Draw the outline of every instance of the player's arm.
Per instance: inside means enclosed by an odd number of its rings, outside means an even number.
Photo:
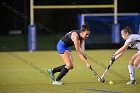
[[[80,43],[80,48],[82,52],[82,50],[83,44],[85,40],[82,40]],[[87,59],[86,54],[83,54],[86,59]]]
[[[76,50],[81,60],[85,63],[86,63],[87,67],[90,68],[90,64],[88,63],[87,59],[84,55],[81,50],[80,41],[78,36],[76,32],[73,32],[71,38],[74,43],[75,47]]]
[[[82,46],[84,42],[84,41],[83,39],[80,43],[80,47],[82,51]]]
[[[116,59],[119,58],[125,51],[125,49],[126,51],[129,46],[129,44],[126,44],[124,45],[118,50],[114,53],[114,56],[117,56],[115,57]]]
[[[112,65],[114,61],[118,59],[120,56],[121,58],[121,56],[125,51],[125,49],[126,51],[129,46],[129,44],[124,44],[121,48],[116,51],[112,56],[110,63]]]

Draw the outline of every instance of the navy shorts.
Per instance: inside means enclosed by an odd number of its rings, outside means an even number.
[[[62,41],[60,40],[57,44],[57,50],[59,53],[60,54],[65,54],[63,53],[67,50],[71,52],[71,51],[70,47],[66,46],[66,44]]]

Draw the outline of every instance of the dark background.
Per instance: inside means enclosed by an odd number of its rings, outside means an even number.
[[[83,13],[113,13],[113,9],[58,9],[52,9],[44,10],[46,9],[42,10],[35,10],[35,22],[37,26],[37,35],[39,36],[55,34],[56,37],[51,37],[54,38],[60,38],[61,36],[62,35],[73,29],[78,29],[79,23],[78,25],[78,20],[77,16]],[[24,46],[26,46],[22,49],[20,50],[27,50],[27,42],[28,27],[30,15],[30,0],[1,0],[0,3],[0,36],[8,36],[10,30],[21,30],[22,32],[22,34],[20,35],[24,36]],[[35,5],[76,5],[88,5],[93,4],[91,5],[102,4],[112,4],[113,2],[113,0],[33,0],[35,1]],[[121,13],[140,13],[140,9],[139,0],[118,0],[118,12]],[[3,42],[1,40],[1,43],[6,42],[3,40]],[[4,38],[0,38],[1,39],[2,39]],[[57,41],[56,39],[55,42]]]

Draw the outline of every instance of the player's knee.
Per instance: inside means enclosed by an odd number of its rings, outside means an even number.
[[[135,64],[132,66],[137,67],[137,65]]]
[[[70,69],[73,69],[73,67],[72,65]]]
[[[129,65],[133,66],[134,64],[132,59],[130,59],[129,64]]]
[[[73,64],[66,64],[66,68],[69,69],[73,69]]]
[[[134,63],[134,65],[136,68],[140,68],[140,63]]]

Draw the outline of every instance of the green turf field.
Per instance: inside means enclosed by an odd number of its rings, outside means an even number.
[[[126,85],[126,83],[129,79],[129,76],[127,67],[129,59],[135,52],[134,50],[129,50],[125,52],[125,53],[121,58],[116,61],[105,76],[106,81],[105,83],[101,83],[97,81],[96,77],[94,75],[79,58],[74,50],[72,52],[74,63],[74,69],[70,71],[69,72],[62,80],[65,84],[61,86],[55,86],[51,84],[52,82],[48,75],[47,70],[49,68],[58,66],[63,64],[63,62],[56,51],[39,51],[31,53],[27,52],[0,52],[0,93],[140,93],[140,70],[136,68],[136,76],[137,84],[135,85]],[[109,60],[112,54],[115,50],[88,50],[84,52],[86,53],[90,63],[99,75],[100,75],[105,71],[105,67],[107,67],[108,63]],[[111,79],[114,83],[113,85],[109,85],[108,83]]]

